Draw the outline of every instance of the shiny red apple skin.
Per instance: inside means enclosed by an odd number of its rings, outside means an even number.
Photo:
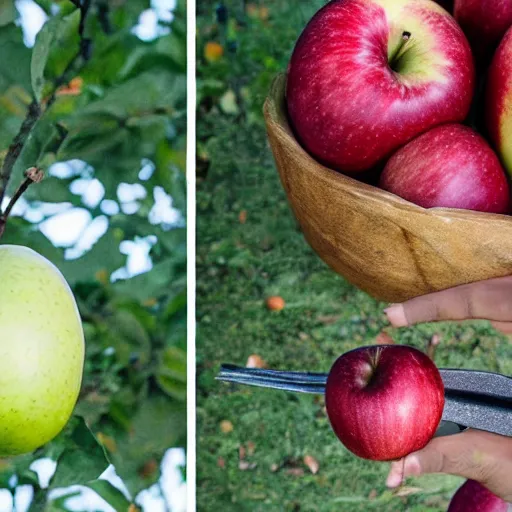
[[[508,174],[512,177],[512,28],[508,30],[495,53],[489,70],[486,94],[486,123],[488,132],[495,147]]]
[[[484,138],[470,128],[459,124],[449,124],[434,128],[426,133],[421,135],[396,152],[387,163],[380,178],[379,186],[388,191],[424,208],[441,207],[471,210],[494,213],[508,213],[510,204],[509,187],[505,172],[497,156]]]
[[[466,35],[473,50],[475,56],[481,61],[490,57],[500,42],[505,33],[512,25],[512,1],[508,0],[455,0],[454,5],[454,16]]]
[[[467,39],[453,17],[432,0],[334,0],[325,6],[311,19],[298,40],[289,63],[286,95],[289,118],[298,140],[313,157],[332,168],[351,174],[367,170],[381,162],[407,141],[439,124],[462,121],[468,113],[474,90],[475,75],[473,59]],[[404,57],[392,69],[389,63],[390,55],[403,43]],[[411,37],[404,43],[404,35],[407,31]]]
[[[508,512],[512,511],[512,506],[510,506],[503,500],[492,493],[478,482],[471,480],[467,480],[457,491],[454,495],[451,501],[447,512]]]
[[[442,416],[444,404],[444,386],[438,369],[427,355],[412,347],[400,345],[380,345],[359,348],[344,354],[335,362],[329,373],[326,386],[326,408],[332,428],[345,447],[359,457],[372,460],[386,461],[398,459],[425,446],[435,433]]]

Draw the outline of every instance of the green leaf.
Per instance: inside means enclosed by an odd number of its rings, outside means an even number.
[[[132,357],[136,357],[138,362],[143,365],[147,364],[149,360],[151,351],[151,341],[146,331],[136,316],[127,310],[119,310],[107,319],[106,324],[109,331],[106,336],[104,334],[104,343],[114,348],[116,352],[116,360],[124,367],[128,365]]]
[[[167,293],[169,285],[175,275],[176,268],[178,261],[177,257],[171,257],[154,265],[151,271],[136,276],[126,280],[119,280],[114,283],[114,289],[119,293],[141,302],[151,299],[157,299]]]
[[[13,23],[0,27],[0,55],[3,57],[0,60],[0,93],[4,93],[12,84],[20,84],[26,91],[30,90],[30,66],[31,52],[23,43],[23,33],[20,27],[16,27]]]
[[[84,484],[99,477],[108,466],[109,462],[104,449],[91,431],[87,426],[82,418],[75,416],[71,420],[67,428],[53,443],[57,444],[59,449],[63,445],[63,450],[57,461],[57,469],[50,483],[50,489],[65,487],[76,484]]]
[[[16,19],[16,11],[15,6],[13,0],[0,0],[0,27],[11,23]]]
[[[186,400],[187,386],[186,387],[187,369],[187,359],[186,352],[176,347],[169,347],[161,353],[156,376],[157,381],[162,390],[171,397],[180,400]]]
[[[66,278],[71,285],[81,282],[95,281],[99,272],[106,272],[108,276],[113,272],[124,265],[126,257],[120,253],[119,248],[120,241],[116,236],[113,230],[109,229],[89,251],[79,258],[74,260],[66,260],[61,263],[60,268]]]
[[[31,185],[24,194],[24,198],[30,201],[38,200],[39,201],[56,203],[63,202],[69,202],[75,205],[81,204],[81,200],[79,196],[73,195],[69,189],[71,180],[48,176],[40,183]]]
[[[134,413],[129,432],[116,436],[117,450],[111,457],[117,473],[123,480],[133,497],[141,490],[148,487],[158,479],[159,471],[146,475],[143,469],[150,460],[159,463],[165,451],[183,441],[186,433],[186,408],[184,404],[171,400],[163,395],[151,393],[140,405]]]
[[[131,503],[119,489],[112,485],[109,481],[101,479],[86,483],[86,486],[95,492],[118,512],[128,512]]]
[[[51,18],[46,22],[36,38],[36,42],[32,51],[31,68],[31,81],[34,94],[39,103],[42,99],[45,83],[45,69],[52,50],[54,46],[60,46],[62,43],[61,39],[71,30],[76,30],[79,18],[79,11],[77,10],[70,15],[63,18],[57,17]],[[61,54],[61,59],[67,62]]]

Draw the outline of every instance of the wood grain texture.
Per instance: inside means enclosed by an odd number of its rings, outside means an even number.
[[[268,136],[281,180],[290,204],[308,242],[318,255],[334,270],[354,285],[377,299],[392,302],[400,302],[413,297],[467,283],[512,274],[512,217],[494,214],[441,208],[423,209],[381,189],[362,183],[323,166],[313,159],[297,142],[287,120],[284,96],[285,76],[280,74],[274,82],[264,107]]]

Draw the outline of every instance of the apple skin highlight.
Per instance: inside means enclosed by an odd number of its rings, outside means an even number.
[[[382,461],[395,460],[424,447],[434,435],[440,422],[444,406],[444,386],[439,371],[431,359],[424,353],[412,347],[400,345],[381,345],[359,348],[346,353],[336,360],[328,376],[326,387],[326,409],[334,432],[346,448],[361,458]]]
[[[462,121],[468,113],[474,89],[475,73],[473,58],[467,39],[453,18],[439,5],[429,0],[334,0],[319,10],[304,29],[294,49],[288,69],[286,98],[290,121],[299,141],[316,159],[337,170],[354,173],[370,169],[381,162],[407,141],[439,124]]]
[[[450,124],[437,127],[418,137],[396,152],[387,163],[381,176],[379,186],[383,189],[424,208],[441,207],[462,209],[503,214],[509,212],[509,187],[506,175],[497,156],[482,136],[468,127],[456,124]]]

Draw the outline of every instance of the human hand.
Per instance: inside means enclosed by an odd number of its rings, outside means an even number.
[[[456,475],[475,480],[506,501],[512,503],[512,438],[477,430],[471,429],[459,434],[435,438],[423,449],[409,455],[403,460],[392,462],[387,481],[388,487],[397,487],[408,476],[430,473],[444,473]],[[482,319],[490,320],[492,325],[498,330],[506,334],[512,334],[512,278],[508,276],[461,286],[415,298],[400,304],[394,304],[385,310],[388,319],[394,327],[410,326],[418,323],[455,320]]]
[[[497,496],[508,502],[512,502],[512,438],[477,430],[469,429],[459,434],[434,438],[426,447],[405,457],[405,461],[401,460],[392,462],[386,483],[389,488],[398,487],[406,477],[432,473],[445,473],[459,476],[477,481],[486,487]]]

